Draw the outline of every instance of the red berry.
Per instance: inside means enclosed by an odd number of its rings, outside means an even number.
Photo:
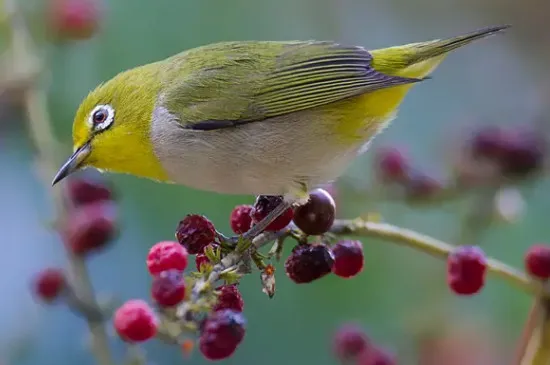
[[[508,138],[506,142],[504,153],[500,162],[502,167],[502,171],[504,175],[512,177],[524,177],[542,168],[544,160],[544,142],[540,135],[528,130],[518,129],[509,132]]]
[[[530,275],[539,279],[545,280],[550,278],[550,246],[541,244],[537,244],[530,247],[525,256],[525,264],[526,270]]]
[[[66,245],[72,252],[78,255],[84,255],[102,248],[115,237],[117,232],[116,227],[116,221],[114,212],[114,205],[109,202],[97,202],[81,206],[74,210],[65,223],[62,234]]]
[[[151,296],[160,307],[170,307],[179,304],[185,297],[186,291],[185,282],[181,271],[172,269],[172,270],[163,271],[154,276],[151,288]]]
[[[291,254],[287,259],[285,263],[285,270],[288,277],[296,283],[308,283],[318,279],[330,273],[334,264],[334,259],[331,252],[325,244],[304,244],[295,246]]]
[[[67,284],[65,275],[62,269],[55,268],[47,268],[38,273],[34,280],[34,293],[41,299],[46,302],[50,302],[58,298],[65,288]]]
[[[84,178],[71,178],[67,185],[67,194],[73,205],[79,206],[102,201],[109,201],[113,200],[113,193],[111,188],[98,179]]]
[[[252,221],[251,212],[253,207],[250,205],[239,205],[234,208],[232,212],[230,217],[230,221],[231,229],[237,234],[242,234],[246,232],[250,229],[252,225]]]
[[[395,148],[385,148],[378,151],[376,157],[378,168],[380,174],[382,179],[388,181],[402,181],[406,176],[409,167],[407,159],[404,155],[399,149]]]
[[[503,128],[496,126],[486,126],[479,130],[473,137],[471,141],[471,152],[474,157],[493,159],[497,159],[501,157],[506,147],[506,143],[505,132]]]
[[[336,208],[334,200],[328,192],[322,189],[316,189],[310,193],[308,202],[307,203],[296,208],[294,212],[294,216],[293,220],[297,227],[306,234],[311,235],[320,235],[326,233],[331,227],[335,219],[335,212]]]
[[[511,128],[505,128],[494,126],[490,126],[484,128],[477,133],[472,140],[471,144],[472,156],[489,159],[498,164],[503,174],[512,177],[523,177],[542,168],[544,157],[545,142],[540,135],[531,130],[519,127]]]
[[[162,241],[152,246],[150,249],[146,259],[147,268],[152,275],[156,275],[163,271],[175,269],[174,270],[184,271],[186,269],[188,261],[188,254],[186,249],[177,242],[169,241]]]
[[[353,277],[362,271],[364,263],[364,259],[362,247],[362,243],[360,241],[350,240],[343,240],[336,243],[332,248],[332,252],[334,259],[334,264],[332,268],[333,273],[344,278],[349,278]]]
[[[201,267],[202,265],[207,263],[211,264],[211,263],[208,257],[204,252],[207,248],[211,247],[214,252],[218,249],[219,245],[215,243],[210,243],[212,244],[207,245],[204,250],[196,255],[195,260],[196,267],[198,271],[201,271]]]
[[[449,256],[447,262],[447,279],[449,287],[458,295],[471,295],[477,293],[483,287],[487,270],[487,264],[485,254],[479,247],[473,246],[458,246]]]
[[[233,311],[228,309],[213,312],[209,315],[203,325],[199,342],[199,348],[204,357],[209,360],[219,360],[227,358],[233,354],[243,339],[245,334],[245,330],[246,322],[242,313]]]
[[[346,324],[339,328],[335,334],[333,340],[333,350],[338,358],[342,361],[345,361],[354,359],[367,349],[369,340],[364,331],[356,325]]]
[[[209,265],[210,261],[206,255],[207,254],[201,253],[200,253],[196,255],[195,259],[196,267],[198,271],[201,271],[201,266],[208,263]]]
[[[356,362],[357,365],[396,365],[397,361],[395,355],[392,354],[383,349],[379,348],[373,348],[365,351],[360,354]]]
[[[96,32],[99,26],[99,20],[102,16],[99,0],[50,0],[49,5],[49,24],[54,35],[61,39],[83,40],[92,37]]]
[[[281,196],[273,196],[261,195],[257,197],[257,198],[251,212],[251,216],[254,223],[258,223],[268,215],[272,211],[279,205],[282,203],[284,198]],[[280,230],[284,228],[292,221],[294,213],[292,208],[289,208],[284,212],[271,223],[270,223],[266,229],[266,231],[276,231]]]
[[[197,254],[203,251],[204,247],[213,242],[216,237],[216,231],[214,226],[211,221],[204,216],[200,215],[187,215],[184,219],[179,222],[176,233],[176,237],[180,244],[184,246],[190,254]]]
[[[244,301],[240,292],[235,284],[230,285],[224,285],[216,289],[221,292],[219,293],[217,302],[213,309],[215,311],[226,309],[230,309],[237,312],[242,312],[244,307]]]
[[[405,183],[405,190],[406,194],[409,199],[426,199],[432,197],[443,189],[442,183],[436,179],[427,175],[417,173],[415,174],[410,174]]]
[[[142,342],[150,339],[156,335],[158,324],[156,316],[153,310],[145,301],[136,299],[127,301],[114,312],[113,320],[115,329],[121,338],[130,342]]]

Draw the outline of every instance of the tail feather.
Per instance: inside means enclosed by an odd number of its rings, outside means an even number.
[[[482,29],[459,36],[446,39],[419,43],[415,44],[414,52],[407,60],[410,65],[416,63],[445,54],[451,51],[466,45],[472,42],[501,32],[509,28],[511,25],[504,25],[500,26],[495,26]]]
[[[385,74],[413,78],[426,79],[431,72],[437,67],[449,52],[466,45],[474,41],[499,33],[510,27],[509,25],[500,25],[486,28],[462,35],[446,39],[440,39],[424,42],[412,43],[404,45],[369,51],[373,57],[372,65],[374,69]]]

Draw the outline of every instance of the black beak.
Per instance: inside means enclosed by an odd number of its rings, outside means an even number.
[[[91,151],[91,146],[89,141],[75,151],[68,160],[64,163],[55,176],[52,182],[52,186],[56,184],[68,176],[72,173],[76,171],[81,167],[82,163],[89,155]]]

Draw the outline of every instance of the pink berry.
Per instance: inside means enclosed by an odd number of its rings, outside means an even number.
[[[334,264],[332,268],[333,273],[344,278],[350,278],[355,276],[362,271],[364,263],[364,259],[362,247],[362,243],[360,241],[350,240],[343,240],[338,242],[332,247],[332,251],[334,258]]]
[[[73,178],[68,181],[67,188],[67,194],[73,205],[78,206],[104,201],[112,201],[114,198],[112,188],[99,179],[83,178]]]
[[[353,360],[368,348],[369,343],[369,339],[363,330],[358,326],[350,324],[347,324],[340,327],[335,334],[333,340],[333,350],[338,358],[342,361]]]
[[[473,246],[458,246],[449,256],[447,262],[447,279],[449,287],[458,295],[471,295],[477,293],[484,285],[487,268],[487,264],[485,254],[479,247]]]
[[[532,276],[539,279],[544,280],[550,278],[550,246],[541,244],[537,244],[530,247],[525,256],[525,263],[526,271]]]
[[[56,268],[46,268],[37,274],[34,280],[34,292],[37,297],[46,302],[51,302],[59,297],[60,295],[66,287],[67,283],[65,274],[64,274],[63,270]]]
[[[135,299],[137,300],[129,300],[116,310],[113,317],[113,321],[115,329],[121,338],[130,342],[142,342],[153,338],[156,334],[158,326],[158,321],[154,312],[150,306],[145,301]]]
[[[251,212],[253,208],[251,205],[239,205],[234,208],[232,212],[230,217],[230,221],[231,229],[237,234],[241,234],[245,233],[250,229],[252,225],[252,221]]]
[[[397,182],[402,181],[406,176],[409,168],[407,159],[399,149],[390,147],[377,151],[376,158],[379,172],[382,179],[386,181]]]
[[[99,27],[99,22],[102,15],[101,6],[98,0],[50,0],[48,4],[49,22],[50,28],[56,37],[61,39],[80,40],[91,38],[97,31]]]
[[[177,242],[171,241],[163,241],[156,244],[151,247],[147,256],[146,263],[150,274],[155,275],[167,270],[176,270],[183,271],[186,269],[188,262],[188,254],[186,249]]]
[[[113,204],[109,202],[95,202],[76,208],[68,218],[62,230],[62,235],[67,248],[77,255],[85,255],[103,248],[117,235],[116,222],[116,218]]]

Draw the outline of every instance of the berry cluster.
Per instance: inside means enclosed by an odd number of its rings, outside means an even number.
[[[402,188],[405,198],[411,200],[428,199],[432,198],[442,191],[444,187],[443,183],[434,177],[415,169],[413,169],[410,162],[403,151],[397,148],[392,148],[389,147],[380,149],[377,153],[375,158],[378,176],[382,183],[389,184],[394,184]]]
[[[525,179],[543,170],[546,161],[547,143],[543,134],[530,127],[521,125],[513,127],[487,126],[476,131],[466,140],[457,156],[454,166],[454,179],[444,182],[420,170],[414,168],[403,150],[393,147],[386,147],[378,150],[375,157],[375,169],[378,178],[383,184],[393,187],[398,187],[404,198],[411,201],[429,200],[443,195],[446,190],[470,188],[492,184],[496,181]]]
[[[362,329],[358,326],[351,324],[346,324],[338,328],[333,337],[333,351],[338,360],[344,364],[367,365],[397,365],[397,358],[391,353],[385,349],[373,343]]]
[[[128,300],[116,310],[113,316],[113,325],[120,338],[127,342],[138,343],[155,338],[163,339],[167,337],[180,343],[184,351],[188,351],[190,340],[181,338],[186,330],[197,331],[199,350],[205,358],[213,361],[228,358],[237,350],[246,333],[246,320],[243,314],[244,300],[238,288],[240,278],[251,271],[244,263],[245,255],[260,269],[263,289],[271,298],[275,291],[274,266],[265,262],[274,258],[279,260],[283,242],[292,238],[297,242],[283,264],[288,278],[298,284],[313,282],[331,273],[343,278],[352,278],[362,271],[364,264],[363,246],[360,241],[348,239],[334,239],[334,234],[353,233],[351,228],[335,230],[335,202],[329,193],[321,188],[311,191],[309,199],[305,204],[290,208],[267,227],[267,231],[279,231],[283,240],[276,240],[268,255],[257,251],[262,246],[240,241],[236,244],[217,231],[213,223],[204,215],[188,214],[177,225],[174,241],[161,241],[151,247],[145,259],[147,269],[152,277],[150,291],[153,306],[140,299]],[[116,226],[113,211],[113,194],[110,188],[102,182],[88,179],[75,179],[70,181],[65,192],[68,215],[58,226],[67,249],[75,256],[85,256],[104,247],[116,234]],[[457,246],[447,257],[447,284],[456,295],[472,295],[478,293],[485,284],[489,263],[482,249],[476,246]],[[396,359],[391,353],[373,344],[362,330],[348,324],[339,329],[334,338],[334,352],[342,362],[363,365],[396,364]],[[259,196],[253,205],[238,205],[231,211],[229,222],[233,231],[238,234],[245,233],[280,204],[283,198],[279,196]],[[35,293],[45,302],[50,302],[73,290],[63,271],[55,268],[47,268],[40,273],[34,283]],[[550,279],[550,245],[533,245],[525,255],[525,269],[533,279],[544,281]],[[184,274],[189,265],[190,255],[195,255],[196,272]],[[166,323],[177,324],[182,332],[175,334],[167,330]],[[395,168],[393,177],[399,176]],[[386,160],[386,166],[394,166]],[[215,284],[220,279],[224,284]]]

